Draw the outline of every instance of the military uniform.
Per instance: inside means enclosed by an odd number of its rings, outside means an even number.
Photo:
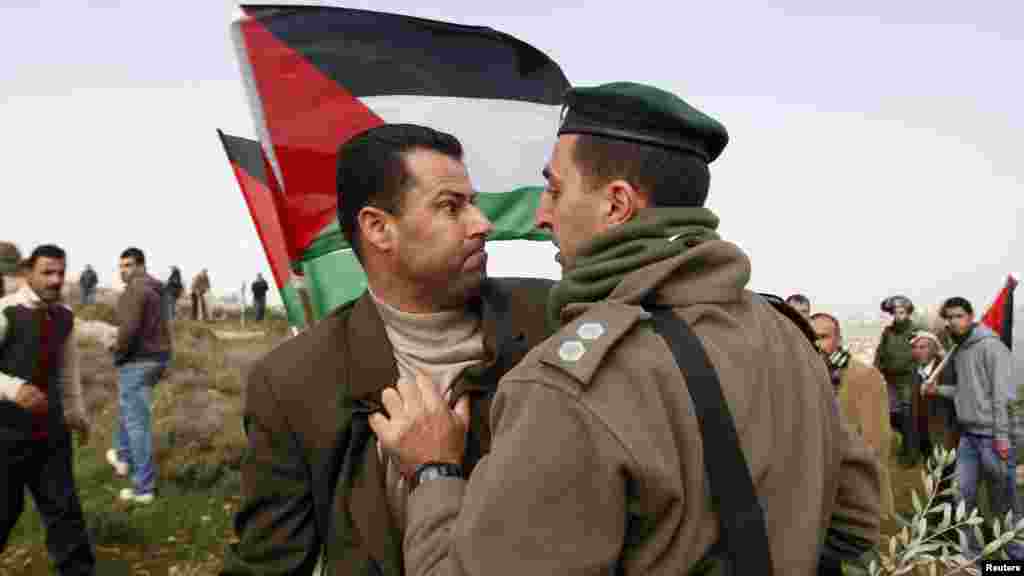
[[[717,218],[703,207],[684,204],[640,209],[634,219],[604,231],[583,244],[553,292],[550,307],[562,327],[503,378],[492,406],[493,446],[467,478],[447,477],[425,481],[411,492],[405,542],[406,569],[409,575],[634,574],[681,574],[721,568],[759,543],[739,540],[722,547],[726,525],[762,523],[766,564],[755,566],[756,573],[814,575],[822,550],[848,544],[858,553],[877,543],[879,535],[879,463],[874,454],[836,411],[832,387],[820,356],[801,328],[748,288],[750,261],[738,247],[716,237]],[[713,162],[728,141],[723,126],[669,93],[633,83],[615,83],[595,88],[573,89],[566,95],[568,110],[559,133],[587,134],[660,146]],[[723,455],[705,450],[710,443],[701,430],[721,429],[707,418],[706,378],[689,379],[675,346],[662,331],[666,310],[688,326],[716,378],[735,438],[733,449],[749,472],[745,488],[739,476],[708,483]],[[756,492],[750,518],[720,517],[730,495],[745,492]],[[687,198],[704,198],[698,190]]]
[[[402,527],[396,526],[388,507],[385,489],[385,467],[378,457],[377,443],[366,421],[367,415],[380,407],[380,393],[385,387],[394,386],[399,375],[393,350],[375,304],[368,293],[350,305],[337,310],[300,335],[283,343],[255,364],[247,376],[245,414],[248,448],[242,463],[242,506],[234,519],[239,541],[228,548],[222,575],[310,574],[325,549],[326,575],[373,574],[400,576],[404,574],[401,551]],[[544,320],[544,306],[551,281],[535,279],[485,279],[479,306],[488,361],[467,370],[454,386],[452,402],[469,393],[473,414],[466,455],[469,466],[490,448],[489,407],[498,379],[550,333]]]

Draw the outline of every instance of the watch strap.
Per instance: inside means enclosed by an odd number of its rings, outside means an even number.
[[[419,486],[422,482],[442,478],[464,478],[463,468],[460,465],[451,463],[433,462],[430,462],[419,465],[415,470],[412,480],[412,488]]]

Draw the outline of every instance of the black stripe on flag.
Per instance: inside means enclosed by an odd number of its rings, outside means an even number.
[[[261,148],[258,141],[226,134],[218,129],[218,133],[230,162],[238,166],[244,170],[252,177],[267,185],[266,171]]]
[[[333,7],[242,5],[243,10],[258,21],[271,33],[356,97],[406,95],[514,100],[553,105],[561,105],[563,93],[571,86],[559,66],[545,54],[519,39],[487,27],[467,26],[400,15]]]

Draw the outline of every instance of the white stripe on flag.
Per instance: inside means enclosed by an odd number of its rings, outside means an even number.
[[[387,123],[411,123],[424,125],[456,136],[463,145],[465,162],[474,186],[479,192],[505,192],[525,186],[544,186],[541,172],[555,143],[561,107],[520,101],[447,97],[401,96],[372,96],[359,99]]]
[[[549,242],[527,241],[494,241],[487,243],[486,250],[488,254],[487,273],[489,277],[511,277],[544,278],[555,280],[561,280],[561,267],[554,259],[557,252],[556,246]]]

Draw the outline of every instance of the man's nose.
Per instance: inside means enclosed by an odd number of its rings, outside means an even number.
[[[474,205],[473,204],[472,209],[474,212],[474,221],[471,228],[472,236],[488,236],[494,229],[494,225],[487,217],[478,206]]]

